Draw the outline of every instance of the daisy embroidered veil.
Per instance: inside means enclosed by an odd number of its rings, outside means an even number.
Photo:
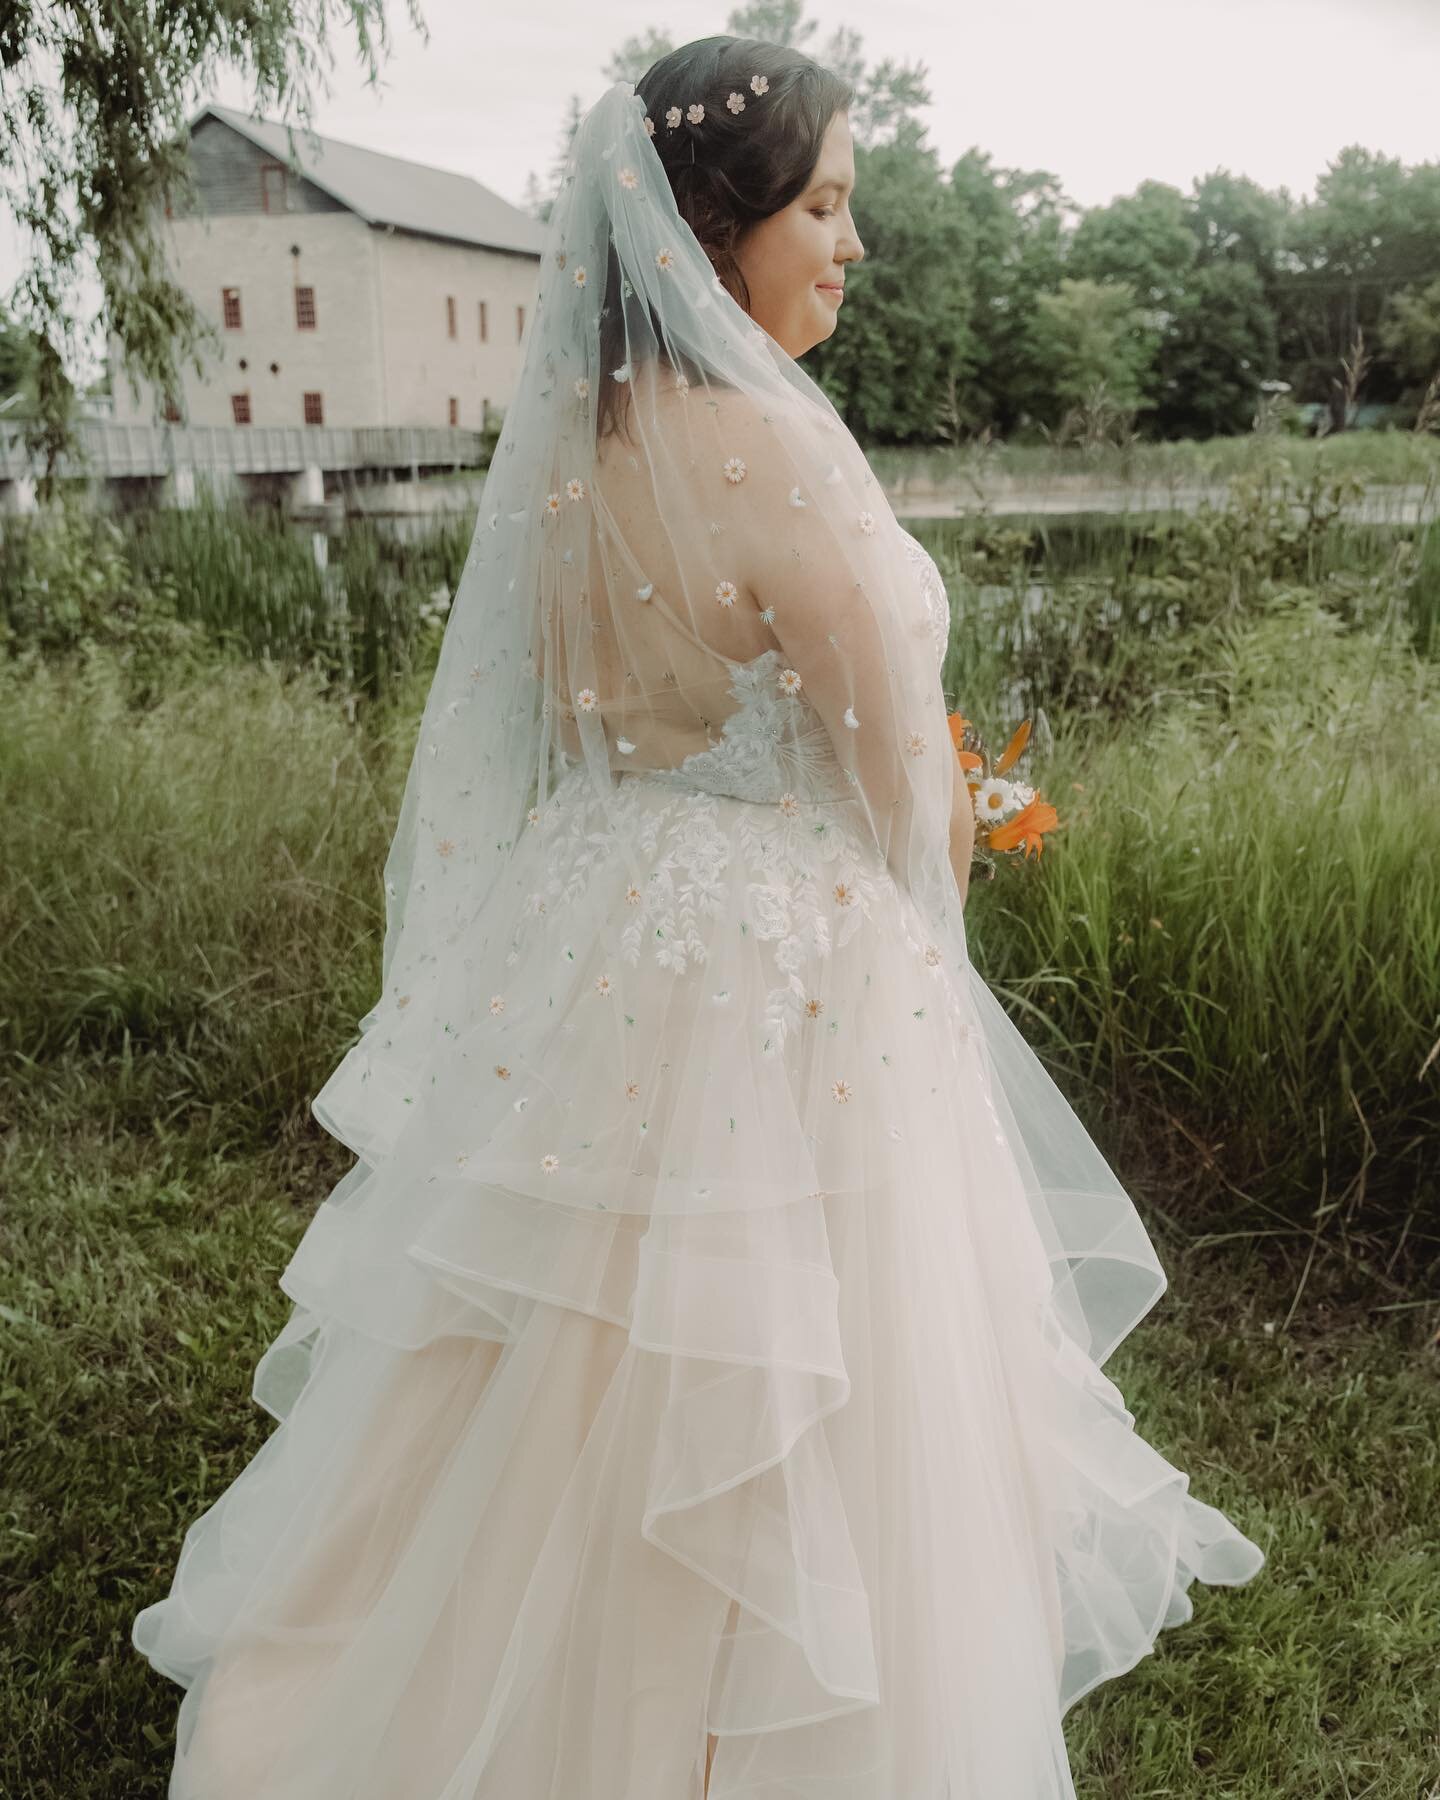
[[[170,1595],[138,1616],[134,1642],[187,1693],[171,1800],[211,1800],[220,1769],[252,1800],[578,1794],[620,1800],[697,1791],[706,1727],[720,1740],[710,1798],[763,1792],[858,1800],[977,1795],[1073,1800],[1059,1715],[1189,1615],[1191,1581],[1243,1582],[1262,1555],[1144,1439],[1100,1365],[1166,1286],[1135,1206],[970,959],[949,841],[959,772],[948,730],[934,592],[855,440],[819,387],[731,297],[678,209],[639,95],[617,82],[580,122],[547,231],[532,326],[425,706],[386,865],[382,991],[312,1109],[358,1160],[318,1210],[280,1281],[295,1310],[256,1368],[253,1395],[282,1425],[188,1534]]]

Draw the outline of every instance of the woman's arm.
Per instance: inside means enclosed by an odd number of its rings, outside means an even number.
[[[967,897],[976,830],[973,803],[962,772],[956,765],[950,834],[950,858],[963,904]]]

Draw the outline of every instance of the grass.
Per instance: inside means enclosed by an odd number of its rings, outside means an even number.
[[[7,1205],[3,1372],[6,1526],[3,1574],[8,1628],[0,1655],[0,1790],[18,1800],[137,1800],[164,1795],[179,1690],[153,1673],[128,1644],[133,1614],[166,1591],[184,1526],[215,1498],[262,1444],[274,1422],[249,1400],[252,1365],[289,1310],[275,1282],[310,1213],[349,1161],[316,1127],[298,1124],[283,1143],[243,1154],[218,1153],[205,1131],[117,1132],[96,1105],[95,1089],[126,1077],[69,1057],[47,1069],[23,1121],[0,1145]],[[1399,1306],[1328,1256],[1308,1283],[1303,1309],[1286,1324],[1300,1271],[1267,1244],[1197,1248],[1174,1241],[1137,1191],[1171,1278],[1171,1290],[1108,1364],[1146,1436],[1267,1551],[1268,1566],[1244,1589],[1194,1588],[1196,1615],[1125,1676],[1084,1697],[1065,1720],[1079,1793],[1087,1800],[1421,1798],[1440,1776],[1432,1643],[1440,1572],[1440,1468],[1433,1308]]]
[[[1440,1784],[1433,1641],[1440,1600],[1440,1306],[1436,1305],[1440,939],[1436,883],[1440,533],[1341,526],[1322,472],[1296,518],[1271,458],[1236,483],[1230,507],[1188,518],[1032,529],[982,518],[927,530],[955,604],[946,687],[998,748],[1021,711],[1041,722],[1035,778],[1066,824],[1040,866],[973,887],[968,916],[974,956],[1127,1181],[1171,1276],[1171,1290],[1108,1364],[1147,1438],[1268,1552],[1268,1567],[1245,1589],[1195,1589],[1196,1618],[1066,1718],[1077,1784],[1085,1800],[1212,1795],[1231,1800],[1434,1800]],[[321,578],[308,549],[262,521],[206,515],[12,535],[0,552],[9,660],[0,662],[0,1057],[0,1327],[4,1638],[0,1643],[0,1792],[33,1800],[138,1800],[165,1792],[178,1696],[128,1645],[133,1614],[167,1588],[183,1531],[253,1456],[274,1424],[249,1398],[253,1366],[289,1310],[276,1281],[308,1219],[351,1162],[307,1110],[375,995],[381,930],[380,876],[435,643],[422,612],[458,554],[455,541],[399,547],[363,532]]]

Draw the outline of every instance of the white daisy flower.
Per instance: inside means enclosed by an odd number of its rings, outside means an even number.
[[[595,691],[587,687],[582,689],[577,696],[577,702],[581,710],[585,712],[592,712],[596,710],[598,699]]]
[[[607,974],[603,973],[596,978],[594,985],[595,991],[603,996],[608,996],[613,990],[613,983],[611,977]]]
[[[541,1161],[541,1168],[547,1174],[555,1172],[559,1166],[559,1157],[552,1153],[544,1156]]]
[[[638,185],[638,175],[633,168],[628,166],[618,171],[618,180],[621,186],[628,190],[634,190]]]
[[[936,966],[942,961],[942,953],[938,946],[932,945],[926,945],[925,954],[925,962],[931,966]]]
[[[779,803],[780,809],[786,816],[793,817],[799,813],[799,804],[793,793],[788,792],[781,796]]]
[[[558,492],[547,494],[544,511],[550,516],[554,516],[559,513],[561,497]]]
[[[715,597],[721,605],[728,608],[734,606],[738,597],[738,590],[734,582],[728,579],[720,581],[715,590]]]
[[[723,465],[723,472],[727,480],[733,484],[737,484],[744,480],[747,470],[747,464],[738,456],[730,456]]]
[[[983,822],[1002,817],[1012,809],[1013,796],[1010,784],[1001,778],[992,777],[981,784],[976,794],[974,804],[977,819]]]
[[[781,690],[786,694],[792,696],[796,694],[801,690],[802,684],[801,678],[796,671],[787,668],[780,673],[778,679]]]
[[[576,285],[582,288],[587,285],[588,276],[586,267],[582,265],[577,267],[574,272],[573,279]]]
[[[577,501],[583,498],[585,493],[585,486],[582,478],[572,478],[567,481],[566,488],[567,497],[572,501]]]
[[[639,1087],[638,1083],[632,1080],[625,1083],[625,1090],[627,1101],[636,1101],[639,1097]]]
[[[642,899],[642,891],[633,882],[627,885],[625,896],[627,904],[638,905]]]
[[[836,1101],[840,1103],[848,1102],[852,1096],[853,1091],[849,1083],[843,1080],[835,1080],[832,1086],[832,1094]]]
[[[875,526],[874,515],[867,511],[863,511],[859,516],[858,524],[862,532],[868,535],[873,533]]]
[[[573,383],[575,395],[581,399],[588,397],[590,390],[589,378],[581,376]]]
[[[489,1002],[489,1009],[492,1015],[497,1015],[502,1012],[505,1008],[506,1003],[504,997],[500,995],[493,995]]]
[[[663,271],[668,272],[675,267],[675,256],[673,250],[668,247],[662,247],[657,253],[655,258],[656,266]]]
[[[928,741],[923,733],[912,731],[908,736],[906,742],[907,751],[913,756],[918,756],[924,753]]]

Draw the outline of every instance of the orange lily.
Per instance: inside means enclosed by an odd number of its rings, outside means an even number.
[[[1043,855],[1043,834],[1057,826],[1058,816],[1055,807],[1038,796],[1009,820],[991,830],[986,841],[989,848],[998,851],[1005,851],[1023,845],[1027,860],[1033,850]]]
[[[1016,730],[1004,751],[994,765],[994,772],[996,776],[1002,775],[1009,769],[1022,753],[1029,739],[1031,730],[1031,722],[1025,719]]]

